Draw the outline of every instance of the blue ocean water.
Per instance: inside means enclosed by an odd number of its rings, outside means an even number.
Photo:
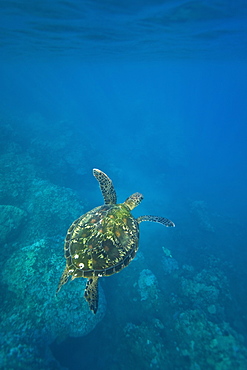
[[[1,304],[0,369],[110,369],[215,370],[247,369],[247,272],[246,229],[247,211],[247,7],[245,1],[184,1],[180,0],[84,1],[0,1],[0,87],[0,177]],[[63,241],[69,227],[75,219],[103,202],[102,194],[92,173],[92,168],[99,168],[112,179],[120,203],[137,190],[144,195],[144,200],[132,213],[135,218],[145,214],[167,217],[176,224],[176,228],[167,228],[155,223],[141,223],[139,249],[134,260],[121,273],[99,279],[99,308],[96,316],[92,313],[83,297],[86,279],[76,279],[65,285],[56,297],[55,292],[66,262],[63,256]]]

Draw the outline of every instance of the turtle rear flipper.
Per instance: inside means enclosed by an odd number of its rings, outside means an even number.
[[[89,279],[88,279],[85,290],[84,295],[85,298],[89,305],[90,310],[93,311],[94,314],[96,314],[98,307],[98,277],[93,277]]]
[[[166,218],[157,216],[145,215],[137,218],[136,220],[139,224],[144,221],[147,221],[160,223],[167,227],[175,227],[175,224],[170,220]]]
[[[70,276],[68,273],[68,271],[66,267],[61,277],[56,291],[56,296],[57,294],[60,290],[63,285],[66,284]]]

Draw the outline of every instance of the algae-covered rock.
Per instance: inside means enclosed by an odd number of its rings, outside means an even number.
[[[148,322],[142,322],[139,326],[132,323],[127,323],[124,329],[124,334],[126,338],[126,351],[130,352],[130,358],[134,361],[138,360],[138,364],[139,368],[144,369],[166,369],[168,364],[169,354],[166,350],[166,347],[162,338],[164,334],[164,327],[162,323],[157,319],[153,319]]]
[[[2,245],[8,242],[13,240],[18,234],[21,230],[20,231],[21,226],[26,218],[26,212],[19,208],[11,205],[0,205],[0,245]]]
[[[243,338],[232,329],[229,324],[224,322],[216,324],[208,320],[205,315],[196,310],[188,310],[185,312],[181,313],[176,321],[175,327],[176,331],[178,345],[177,350],[181,357],[185,359],[188,365],[186,368],[191,369],[226,370],[233,369],[246,370],[247,351],[245,347],[244,348]]]
[[[139,276],[138,283],[138,290],[142,301],[149,299],[150,300],[156,299],[158,298],[157,281],[157,280],[154,274],[150,270],[146,269],[145,269],[143,270],[142,270]]]
[[[179,269],[177,261],[171,256],[168,256],[166,255],[162,257],[161,262],[164,269],[164,273],[165,275],[169,275],[175,271]]]
[[[229,303],[231,299],[229,292],[228,282],[226,276],[218,268],[212,267],[214,268],[204,269],[199,273],[195,275],[191,274],[192,275],[187,277],[181,276],[180,285],[180,293],[183,300],[183,307],[196,307],[201,309],[199,310],[203,310],[206,315],[210,314],[213,315],[217,314],[218,320],[224,320],[225,316],[225,308]]]
[[[26,240],[37,240],[49,236],[49,237],[62,234],[65,235],[69,225],[84,212],[82,200],[72,189],[59,186],[53,183],[46,178],[42,178],[42,174],[36,164],[34,158],[22,151],[20,145],[16,144],[12,144],[0,156],[0,204],[6,204],[14,206],[23,211],[27,214],[27,222],[25,222],[21,235],[18,239],[18,243],[26,243]],[[10,221],[13,218],[11,210],[7,217]],[[16,226],[18,226],[18,218],[16,218]]]
[[[65,234],[69,225],[82,214],[84,213],[83,205],[73,190],[55,185],[48,181],[36,178],[31,181],[31,182],[27,191],[28,195],[23,205],[23,206],[27,211],[30,216],[26,231],[23,236],[27,240],[32,239],[36,240],[44,237]]]
[[[0,325],[2,336],[7,339],[2,343],[0,353],[5,362],[3,367],[10,368],[15,368],[16,355],[20,349],[22,353],[20,360],[23,368],[42,369],[40,362],[43,357],[42,353],[47,350],[47,346],[55,340],[62,340],[69,336],[82,336],[88,334],[102,318],[105,311],[104,294],[100,291],[99,309],[97,315],[92,314],[83,296],[86,279],[77,279],[69,284],[55,297],[55,292],[64,263],[62,244],[43,239],[29,246],[24,247],[12,254],[6,263],[2,275],[3,282],[7,287],[7,297],[1,313],[2,321]],[[46,359],[48,362],[53,360],[50,354]]]

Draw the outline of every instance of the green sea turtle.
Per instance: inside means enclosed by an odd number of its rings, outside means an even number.
[[[103,172],[97,169],[93,169],[93,174],[98,181],[104,200],[104,205],[95,208],[83,215],[73,222],[68,231],[65,240],[64,249],[64,253],[66,261],[66,266],[57,288],[57,294],[60,289],[68,280],[71,275],[72,279],[83,277],[88,279],[85,290],[84,296],[91,310],[96,314],[98,306],[98,278],[104,276],[109,276],[120,271],[129,264],[135,256],[138,249],[139,233],[139,224],[143,221],[148,221],[157,222],[169,227],[175,227],[174,223],[166,218],[154,216],[142,216],[135,219],[130,212],[139,205],[143,198],[142,194],[137,192],[126,199],[124,203],[117,204],[117,196],[111,179]]]

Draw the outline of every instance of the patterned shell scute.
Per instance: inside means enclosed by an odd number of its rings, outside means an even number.
[[[108,276],[113,274],[128,265],[130,261],[134,258],[138,248],[139,230],[138,222],[134,219],[125,205],[121,204],[118,205],[113,204],[97,207],[83,215],[73,223],[68,231],[65,242],[65,255],[69,272],[74,277]]]

